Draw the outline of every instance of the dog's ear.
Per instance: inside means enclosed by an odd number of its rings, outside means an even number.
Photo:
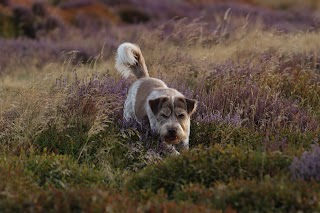
[[[185,99],[186,101],[187,109],[187,113],[190,115],[192,115],[196,110],[198,102],[196,100],[192,99],[185,98],[187,99]]]
[[[161,97],[153,100],[149,100],[149,104],[152,111],[155,115],[160,111],[163,104],[165,102],[169,100],[168,97]]]

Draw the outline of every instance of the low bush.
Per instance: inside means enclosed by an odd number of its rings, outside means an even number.
[[[0,203],[0,210],[4,210],[12,212],[89,212],[190,212],[214,212],[214,209],[203,205],[195,205],[191,203],[183,203],[167,200],[165,196],[160,193],[154,196],[144,200],[138,200],[133,194],[125,192],[115,192],[114,190],[101,186],[95,187],[70,188],[66,190],[50,188],[46,190],[42,190],[30,192],[29,196],[23,197],[18,197],[10,198],[11,202]]]
[[[35,178],[35,182],[40,186],[44,187],[53,186],[57,188],[65,188],[69,186],[76,185],[89,185],[101,183],[108,184],[108,178],[97,170],[84,164],[79,165],[75,160],[70,157],[66,155],[54,155],[56,154],[48,155],[38,155],[32,156],[27,159],[25,163],[25,169]]]
[[[73,126],[64,130],[60,131],[55,127],[51,127],[42,132],[34,138],[34,143],[38,148],[40,152],[43,152],[44,150],[58,154],[65,154],[73,156],[75,158],[77,158],[80,152],[82,147],[86,143],[87,137],[88,127],[84,125],[78,123],[77,125]]]
[[[135,191],[144,190],[148,190],[155,192],[163,188],[170,198],[174,191],[181,189],[185,184],[196,183],[202,184],[205,186],[209,186],[215,182],[222,182],[227,183],[233,179],[252,179],[259,180],[266,176],[274,177],[275,176],[283,175],[287,176],[289,172],[289,167],[291,162],[291,158],[278,152],[271,153],[267,153],[256,151],[245,151],[239,148],[232,147],[222,148],[218,145],[207,150],[193,150],[178,157],[170,158],[165,159],[162,163],[147,166],[145,169],[138,173],[128,180],[127,185],[128,189]]]
[[[215,122],[207,123],[193,122],[192,125],[190,137],[190,145],[193,147],[200,145],[208,147],[215,144],[224,145],[240,145],[244,147],[262,151],[264,147],[262,143],[263,137],[257,133],[247,128],[243,127],[226,124],[222,122]]]
[[[30,194],[30,192],[35,192],[41,189],[39,186],[33,182],[33,178],[25,173],[23,165],[22,160],[16,157],[8,156],[2,156],[1,154],[0,159],[0,202],[0,212],[9,212],[10,209],[11,212],[16,211],[20,208],[17,204],[24,200],[27,204],[27,202],[31,201]]]
[[[241,147],[245,150],[268,151],[280,151],[290,155],[295,155],[299,154],[310,147],[314,142],[314,140],[317,140],[318,134],[312,131],[291,131],[285,128],[263,132],[255,131],[246,127],[229,124],[222,121],[214,121],[209,123],[203,122],[192,122],[190,138],[190,146],[194,148],[197,147],[209,147],[218,144],[222,146],[232,145]]]
[[[296,212],[301,211],[312,212],[320,209],[320,205],[316,198],[320,196],[320,189],[318,183],[297,182],[293,182],[285,178],[283,179],[271,179],[267,178],[262,181],[256,180],[242,180],[232,181],[226,184],[224,183],[218,182],[207,188],[202,185],[197,184],[193,184],[183,187],[182,190],[176,192],[174,198],[179,201],[195,203],[226,211],[227,208],[231,208],[239,212]]]

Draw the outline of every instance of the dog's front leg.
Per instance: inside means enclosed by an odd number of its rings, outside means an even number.
[[[171,155],[175,155],[173,156],[177,155],[181,155],[180,154],[173,145],[169,144],[165,142],[162,142],[163,151],[166,153],[170,154]]]
[[[184,151],[189,150],[189,140],[187,139],[185,140],[180,143],[176,145],[176,149],[180,151],[178,152],[180,152]]]

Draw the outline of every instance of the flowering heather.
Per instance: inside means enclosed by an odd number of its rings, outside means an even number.
[[[112,48],[116,48],[116,43],[114,40],[112,35],[102,31],[96,38],[93,38],[93,34],[89,36],[88,42],[80,43],[76,41],[81,38],[70,37],[72,33],[80,33],[77,31],[63,35],[70,38],[56,43],[55,38],[45,38],[38,40],[34,40],[25,38],[13,39],[6,39],[0,38],[0,50],[1,54],[0,61],[0,73],[7,71],[8,68],[18,66],[26,67],[26,70],[33,68],[34,66],[41,67],[46,64],[62,62],[70,60],[70,53],[74,53],[72,56],[72,64],[87,63],[91,63],[101,54],[106,58],[113,57],[113,52]]]
[[[246,63],[243,65],[238,65],[231,61],[227,61],[226,63],[212,66],[211,71],[206,78],[195,82],[191,88],[186,88],[185,83],[180,84],[175,87],[188,96],[198,99],[199,103],[198,109],[195,116],[198,121],[210,122],[223,117],[231,123],[240,124],[262,130],[282,127],[294,130],[314,130],[318,128],[319,124],[315,117],[302,108],[296,101],[288,99],[282,96],[282,90],[275,91],[271,88],[265,87],[259,83],[267,73],[266,72],[267,65],[264,61],[257,65]]]
[[[94,75],[90,77],[81,79],[78,78],[77,73],[74,73],[73,78],[74,83],[68,84],[65,79],[60,79],[62,78],[56,80],[56,86],[63,89],[66,85],[70,85],[67,88],[68,91],[66,100],[63,107],[66,110],[67,114],[94,117],[101,113],[102,113],[114,121],[115,121],[122,117],[122,109],[124,101],[125,100],[128,86],[128,82],[124,80],[118,81],[108,76],[102,76]]]
[[[65,114],[65,125],[68,125],[73,118],[89,119],[89,125],[91,125],[88,135],[91,137],[100,133],[111,123],[121,132],[121,137],[125,139],[127,143],[133,146],[138,142],[142,142],[144,145],[146,150],[153,150],[158,153],[161,152],[161,147],[157,140],[157,135],[151,130],[147,121],[140,124],[133,120],[126,121],[123,117],[123,107],[127,94],[128,89],[131,83],[127,80],[122,79],[118,80],[110,76],[100,76],[98,75],[83,79],[79,79],[75,72],[73,81],[75,83],[68,84],[66,79],[56,79],[56,86],[61,89],[67,88],[68,92],[66,100],[62,105],[60,111],[61,113]]]
[[[35,41],[27,39],[12,40],[0,39],[0,50],[1,54],[0,61],[0,73],[6,70],[7,67],[18,65],[25,67],[29,65],[31,61],[35,64],[42,64],[46,61],[50,61],[52,62],[58,58],[59,58],[61,53],[57,46],[52,43]],[[6,51],[9,50],[11,51]]]
[[[306,180],[308,181],[313,180],[320,181],[320,147],[318,144],[312,146],[310,151],[307,151],[302,154],[301,157],[295,157],[290,167],[292,178],[296,180]]]

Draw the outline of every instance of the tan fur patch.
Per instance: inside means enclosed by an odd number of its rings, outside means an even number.
[[[186,102],[185,98],[179,97],[175,97],[174,102],[174,107],[177,108],[183,109],[185,110],[187,109]]]
[[[156,88],[160,88],[164,87],[164,84],[151,78],[146,78],[140,85],[137,92],[135,106],[135,112],[136,116],[139,121],[142,121],[145,116],[147,116],[147,113],[144,107],[147,100],[147,98],[151,92],[155,90]]]
[[[181,97],[176,97],[174,100],[175,111],[175,115],[183,130],[186,130],[188,123],[188,119],[187,108],[186,99]]]

